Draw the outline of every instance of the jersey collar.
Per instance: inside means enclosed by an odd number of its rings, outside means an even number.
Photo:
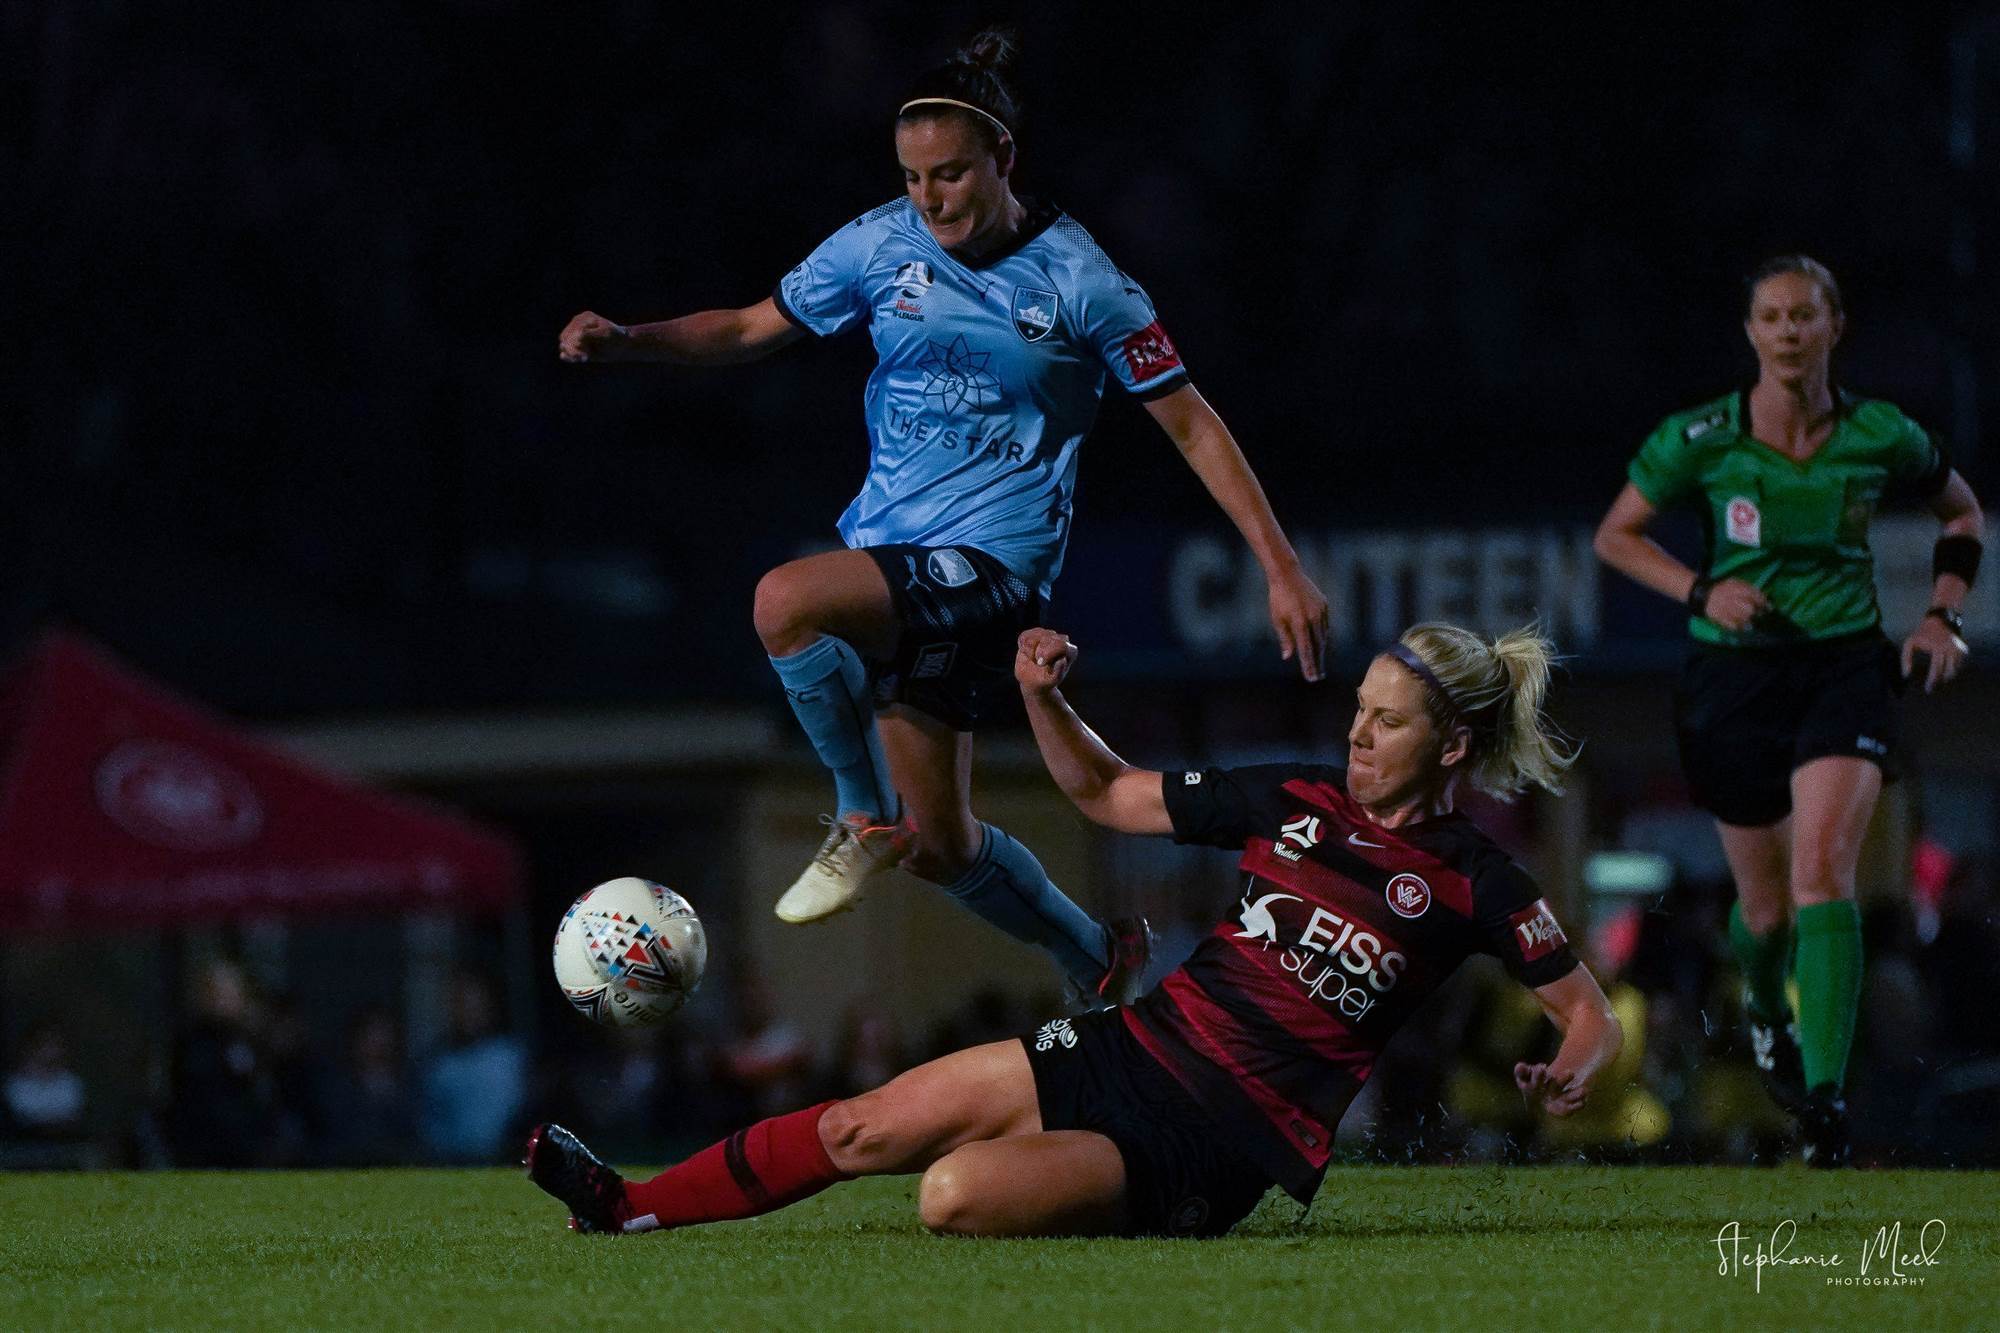
[[[1012,256],[1041,236],[1062,214],[1061,208],[1051,203],[1042,202],[1023,195],[1020,199],[1026,210],[1020,230],[1007,244],[974,259],[970,259],[940,247],[918,217],[916,224],[939,251],[964,268],[974,271],[990,268]]]
[[[1729,400],[1729,425],[1740,438],[1751,437],[1749,395],[1756,385],[1754,381],[1743,385]],[[1860,400],[1837,381],[1829,379],[1829,390],[1834,403],[1836,423],[1850,414]]]

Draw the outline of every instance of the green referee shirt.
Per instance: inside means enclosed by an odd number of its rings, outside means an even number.
[[[1867,536],[1871,516],[1885,493],[1928,498],[1943,488],[1951,469],[1938,442],[1891,403],[1838,393],[1838,420],[1827,442],[1806,462],[1797,462],[1751,436],[1747,390],[1668,417],[1648,438],[1628,468],[1629,479],[1650,503],[1661,510],[1685,502],[1697,505],[1705,526],[1704,572],[1715,579],[1736,578],[1756,585],[1770,598],[1773,610],[1734,634],[1703,617],[1690,617],[1690,633],[1699,641],[1731,645],[1759,645],[1838,637],[1872,629],[1881,621]]]

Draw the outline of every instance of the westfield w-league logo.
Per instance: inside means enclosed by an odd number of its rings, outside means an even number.
[[[1310,849],[1317,844],[1321,836],[1321,821],[1317,816],[1306,815],[1281,825],[1279,839],[1274,842],[1273,850],[1280,857],[1295,862],[1301,861],[1303,852]]]

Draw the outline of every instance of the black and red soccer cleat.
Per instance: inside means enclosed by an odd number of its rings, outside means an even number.
[[[628,1209],[621,1175],[596,1157],[572,1132],[551,1122],[538,1125],[527,1141],[524,1164],[533,1183],[568,1206],[572,1214],[570,1224],[577,1232],[621,1234]]]
[[[1110,963],[1097,987],[1097,997],[1102,1004],[1109,1006],[1130,1005],[1142,995],[1146,971],[1152,957],[1153,933],[1145,916],[1115,918],[1107,924],[1111,955]]]

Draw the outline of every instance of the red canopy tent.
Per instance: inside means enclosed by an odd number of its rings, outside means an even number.
[[[254,740],[114,661],[104,650],[73,634],[45,634],[0,692],[0,929],[181,925],[246,915],[305,915],[337,912],[498,911],[515,903],[522,883],[519,851],[506,837],[418,802],[383,794],[320,771]]]

